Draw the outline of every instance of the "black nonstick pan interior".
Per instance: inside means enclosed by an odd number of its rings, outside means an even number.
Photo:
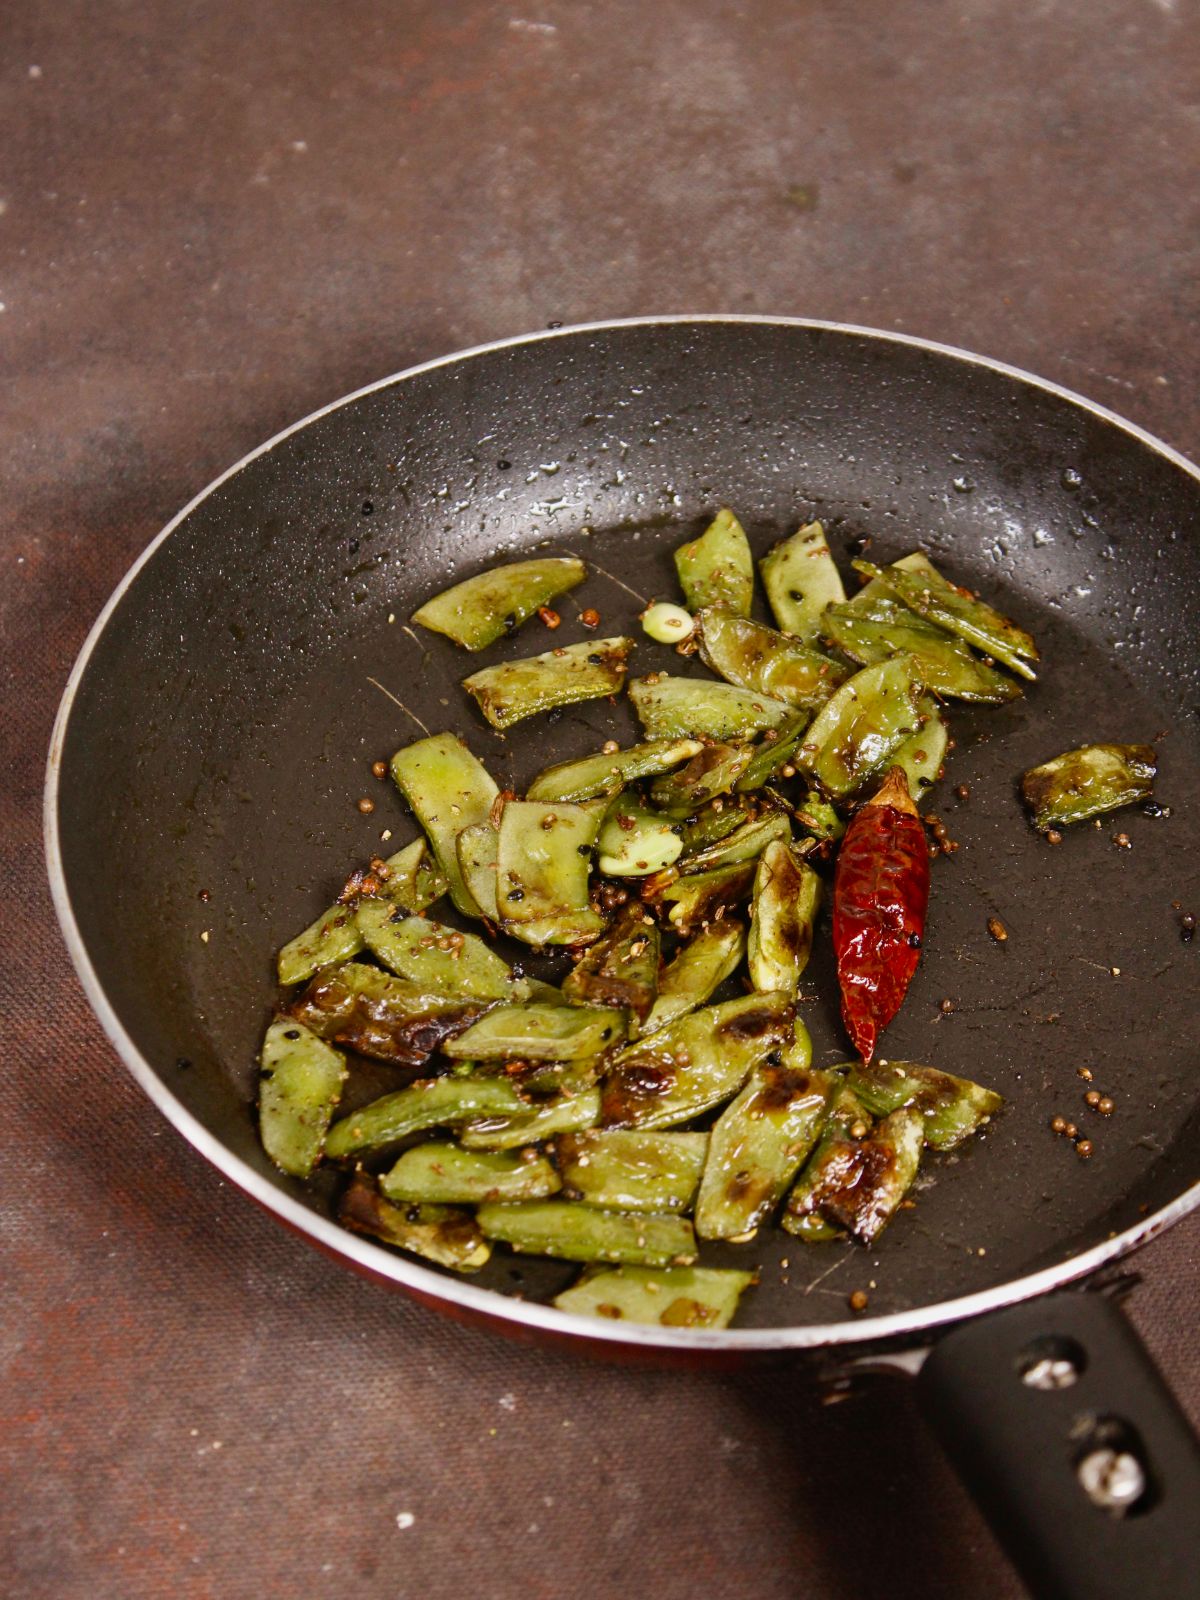
[[[605,632],[636,631],[637,594],[675,596],[670,551],[724,503],[737,509],[759,554],[804,519],[822,517],[845,573],[865,538],[876,561],[922,546],[951,577],[978,590],[1035,632],[1044,653],[1041,681],[1009,708],[949,709],[956,746],[933,802],[961,849],[936,865],[923,963],[884,1051],[980,1078],[1008,1096],[1006,1112],[961,1154],[929,1160],[916,1199],[871,1253],[843,1244],[808,1246],[768,1228],[749,1246],[713,1248],[705,1259],[760,1265],[763,1279],[738,1316],[741,1330],[806,1330],[843,1322],[848,1291],[870,1288],[863,1334],[1092,1252],[1174,1203],[1198,1177],[1193,1020],[1197,948],[1181,939],[1181,915],[1200,906],[1197,717],[1200,710],[1200,484],[1187,465],[1107,415],[1009,371],[915,342],[800,323],[721,319],[608,325],[491,347],[373,387],[284,435],[205,493],[147,556],[86,651],[56,744],[51,836],[61,854],[60,909],[94,1002],[128,1057],[145,1058],[156,1098],[231,1175],[326,1215],[329,1195],[274,1174],[259,1148],[252,1111],[258,1041],[274,996],[273,951],[328,903],[355,864],[416,834],[396,793],[370,776],[371,763],[421,733],[390,694],[430,728],[460,731],[502,784],[519,790],[543,764],[636,735],[630,708],[603,702],[494,734],[457,686],[478,661],[405,623],[415,605],[454,579],[536,549],[579,552],[594,565],[553,642],[583,638],[577,608],[596,606]],[[1100,740],[1157,743],[1161,817],[1131,811],[1047,846],[1028,827],[1015,788],[1021,770],[1070,746]],[[827,939],[819,937],[802,1005],[821,1065],[846,1058]],[[499,1254],[473,1285],[539,1300],[562,1286],[571,1270]],[[349,1238],[357,1257],[438,1296],[475,1298],[458,1283]],[[1087,1126],[1095,1154],[1086,1162],[1047,1126],[1057,1112]],[[643,638],[635,670],[701,671]],[[527,654],[550,643],[536,622],[486,657]],[[1086,1110],[1081,1096],[1093,1084],[1117,1102],[1109,1120]]]

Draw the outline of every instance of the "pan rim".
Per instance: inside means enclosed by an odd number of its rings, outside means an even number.
[[[598,1321],[445,1277],[344,1229],[292,1198],[225,1146],[168,1088],[125,1030],[97,976],[75,918],[63,864],[58,823],[59,784],[63,747],[76,694],[97,644],[136,577],[161,546],[201,503],[255,460],[321,418],[368,395],[425,373],[506,349],[592,334],[642,327],[727,324],[799,328],[912,347],[996,372],[1068,402],[1132,436],[1200,483],[1200,469],[1165,441],[1086,396],[1011,364],[916,335],[827,320],[757,314],[678,314],[591,321],[490,341],[407,367],[332,401],[279,431],[214,478],[168,521],[127,570],[91,627],[71,670],[57,711],[48,754],[43,799],[43,835],[52,899],[67,950],[91,1008],[127,1070],[173,1127],[228,1180],[308,1239],[372,1276],[385,1278],[425,1299],[550,1334],[574,1336],[593,1344],[646,1349],[751,1353],[814,1350],[914,1339],[934,1329],[1019,1302],[1079,1280],[1142,1245],[1200,1205],[1200,1180],[1128,1229],[1058,1263],[971,1294],[902,1311],[835,1322],[762,1329],[693,1330]]]

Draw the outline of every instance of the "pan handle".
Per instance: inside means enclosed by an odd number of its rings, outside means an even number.
[[[1144,1346],[1116,1305],[1098,1293],[1062,1291],[967,1322],[937,1342],[916,1378],[920,1407],[1032,1592],[1040,1600],[1194,1600],[1200,1592],[1200,1445]]]

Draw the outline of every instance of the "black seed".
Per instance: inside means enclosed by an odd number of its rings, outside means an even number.
[[[193,1065],[192,1061],[188,1058],[182,1056],[176,1059],[175,1066],[178,1071],[185,1071],[190,1069]]]
[[[506,897],[509,902],[521,902],[525,897],[523,889],[516,888],[509,891]]]
[[[511,469],[512,463],[506,459],[502,459],[497,461],[496,465],[498,470],[504,471]]]
[[[909,934],[907,942],[911,948],[917,949],[921,948],[921,936],[914,932]]]
[[[373,514],[374,508],[373,502],[369,500],[364,500],[361,507],[362,515],[367,516]]]

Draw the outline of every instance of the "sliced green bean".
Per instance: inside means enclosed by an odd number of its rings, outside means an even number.
[[[816,639],[820,630],[820,619],[827,605],[845,601],[845,592],[820,522],[813,522],[800,528],[796,534],[776,545],[760,563],[760,571],[771,608],[780,629],[806,643]]]
[[[848,657],[864,666],[877,663],[900,651],[912,655],[920,681],[936,694],[970,702],[1001,703],[1021,696],[1020,684],[979,659],[961,639],[925,619],[897,601],[877,600],[867,607],[860,602],[827,608],[822,619],[822,634]]]
[[[442,1046],[443,1053],[454,1059],[487,1061],[498,1060],[576,1061],[589,1059],[623,1042],[627,1033],[624,1015],[606,1007],[529,1004],[500,1006]]]
[[[949,582],[933,569],[921,572],[907,571],[894,566],[883,569],[863,560],[852,563],[859,573],[882,582],[894,596],[915,612],[979,649],[984,655],[1000,661],[1025,678],[1032,680],[1037,677],[1029,662],[1038,660],[1037,646],[1029,634],[985,602]]]
[[[859,1062],[849,1064],[847,1082],[865,1107],[877,1118],[909,1105],[924,1117],[924,1142],[933,1149],[948,1150],[965,1141],[1003,1107],[1003,1096],[973,1081],[916,1063],[874,1060],[870,1065]]]
[[[794,818],[805,831],[816,839],[837,842],[845,832],[846,825],[831,803],[824,798],[817,789],[808,791],[793,813]]]
[[[726,919],[701,930],[679,948],[674,958],[659,975],[657,998],[642,1026],[642,1035],[656,1032],[704,1004],[721,984],[736,971],[744,953],[746,940],[744,928],[734,919]]]
[[[555,1297],[553,1304],[560,1309],[573,1314],[670,1327],[725,1328],[732,1320],[742,1293],[756,1281],[755,1273],[728,1269],[674,1267],[662,1269],[630,1267],[586,1270],[576,1283]]]
[[[924,1118],[918,1110],[906,1107],[893,1112],[874,1125],[867,1137],[839,1148],[827,1161],[813,1197],[816,1208],[827,1221],[847,1231],[862,1244],[873,1244],[904,1198],[917,1174],[923,1142]]]
[[[736,516],[729,509],[721,509],[702,537],[678,548],[674,554],[675,566],[688,610],[695,612],[707,606],[723,606],[735,614],[748,615],[753,601],[754,567],[748,539]]]
[[[904,771],[912,797],[919,802],[937,780],[942,769],[949,742],[949,729],[937,703],[930,695],[923,695],[917,703],[918,729],[894,749],[888,759],[888,767],[898,766]]]
[[[467,650],[478,651],[515,630],[542,607],[579,584],[586,577],[585,563],[575,558],[543,558],[493,567],[442,592],[414,611],[410,620],[450,638]]]
[[[584,803],[508,801],[500,819],[497,880],[497,904],[505,931],[532,945],[586,943],[604,930],[604,919],[591,908],[588,895],[590,861],[605,807],[601,800]]]
[[[700,654],[706,665],[732,685],[785,702],[797,709],[816,710],[848,675],[847,669],[832,659],[786,635],[757,622],[717,609],[702,610],[697,617]]]
[[[463,915],[480,916],[482,910],[467,890],[458,861],[455,838],[466,828],[487,823],[499,790],[487,771],[458,737],[450,733],[442,733],[414,743],[396,752],[391,761],[392,777],[429,838],[439,867],[448,880],[452,901]]]
[[[451,1141],[434,1141],[406,1150],[391,1169],[379,1179],[381,1191],[393,1202],[445,1204],[477,1204],[490,1201],[516,1201],[546,1198],[562,1189],[562,1179],[547,1158],[532,1150],[492,1152],[466,1150]]]
[[[828,1240],[838,1236],[840,1229],[823,1217],[817,1208],[817,1200],[828,1166],[840,1160],[847,1147],[866,1137],[872,1125],[871,1115],[844,1082],[835,1087],[824,1124],[814,1147],[787,1199],[780,1221],[785,1230],[813,1242]]]
[[[840,1079],[827,1073],[764,1064],[756,1068],[748,1083],[718,1119],[709,1136],[709,1147],[695,1210],[695,1227],[701,1239],[743,1239],[771,1216],[815,1144]]]
[[[752,1070],[772,1052],[789,1040],[794,1012],[790,996],[755,994],[693,1012],[629,1046],[613,1061],[602,1088],[602,1124],[609,1127],[661,1128],[684,1122],[728,1098],[740,1088]]]
[[[683,843],[670,817],[647,807],[634,790],[625,790],[609,805],[597,840],[598,864],[601,871],[611,876],[636,877],[650,876],[673,864],[683,850]]]
[[[511,1204],[484,1203],[475,1214],[479,1228],[487,1239],[503,1242],[519,1252],[585,1262],[604,1261],[650,1266],[685,1265],[696,1260],[695,1238],[691,1222],[679,1216],[627,1215],[555,1199]]]
[[[672,739],[657,740],[554,765],[541,772],[528,787],[527,798],[532,801],[581,801],[617,793],[625,784],[666,773],[697,756],[705,747],[696,739]]]
[[[771,842],[791,840],[790,822],[784,813],[772,810],[747,822],[723,839],[685,857],[680,863],[680,870],[682,874],[703,873],[718,870],[737,864],[756,860]]]
[[[563,706],[619,693],[624,684],[628,658],[635,641],[624,636],[597,640],[587,640],[527,658],[501,663],[481,669],[463,680],[462,686],[476,701],[483,715],[494,728],[505,729],[528,717]]]
[[[872,578],[861,587],[846,603],[851,606],[866,611],[872,610],[878,601],[895,599],[893,593],[884,581]],[[923,551],[917,550],[891,563],[891,567],[901,571],[921,575],[936,574],[936,569]]]
[[[678,815],[694,813],[714,798],[731,792],[754,758],[756,748],[751,744],[733,744],[718,742],[699,748],[698,753],[682,767],[657,779],[651,786],[650,794],[653,803],[658,809]]]
[[[574,1004],[618,1008],[630,1014],[632,1033],[649,1013],[656,998],[660,957],[661,937],[658,927],[639,904],[629,903],[619,911],[607,933],[588,950],[562,984],[562,994]]]
[[[344,1057],[305,1026],[291,1018],[276,1018],[268,1027],[262,1047],[259,1098],[259,1124],[261,1140],[269,1156],[282,1171],[296,1177],[309,1177],[320,1160],[329,1126],[348,1075]]]
[[[528,1104],[505,1077],[479,1075],[452,1075],[418,1081],[359,1108],[334,1124],[326,1142],[326,1154],[331,1160],[345,1160],[395,1144],[410,1135],[434,1127],[452,1127],[483,1116],[517,1116],[528,1110]]]
[[[783,1067],[796,1071],[808,1070],[812,1066],[813,1046],[808,1030],[801,1018],[797,1016],[794,1021],[791,1040],[784,1046],[780,1054],[780,1062]]]
[[[900,656],[861,670],[840,687],[811,724],[800,749],[800,762],[834,800],[847,797],[871,776],[882,769],[898,746],[917,730],[917,711],[921,690],[910,657]]]
[[[595,1126],[600,1119],[601,1099],[599,1089],[591,1088],[575,1094],[561,1096],[541,1104],[534,1103],[528,1110],[510,1115],[489,1115],[472,1121],[458,1129],[459,1142],[467,1149],[504,1150],[527,1146],[555,1136]]]
[[[1156,751],[1149,745],[1096,744],[1072,750],[1024,773],[1020,787],[1038,830],[1045,831],[1097,816],[1150,797],[1156,773]]]
[[[497,869],[499,842],[498,830],[490,821],[466,827],[458,835],[455,841],[456,858],[465,889],[484,919],[495,924],[500,921],[496,898],[497,888]]]
[[[821,891],[821,878],[783,839],[770,842],[758,859],[753,894],[753,906],[747,952],[749,973],[755,988],[761,991],[785,991],[794,996],[802,974],[809,961]]]
[[[487,1000],[524,999],[528,988],[481,938],[419,916],[408,917],[384,901],[366,901],[358,909],[358,927],[367,946],[380,961],[398,976],[444,993]]]
[[[349,1229],[375,1238],[444,1267],[463,1272],[478,1271],[490,1258],[491,1248],[469,1212],[438,1205],[395,1205],[381,1195],[370,1180],[360,1176],[353,1180],[342,1195],[339,1207],[339,1220]]]
[[[737,796],[718,796],[697,811],[676,824],[686,853],[695,854],[727,838],[754,818],[754,814],[749,801]]]
[[[364,963],[350,961],[339,967],[322,969],[290,1007],[290,1014],[321,1037],[349,1047],[359,1053],[397,1065],[416,1067],[424,1065],[436,1049],[488,1010],[490,1002],[464,999],[461,995],[448,994],[390,975]]]
[[[807,713],[797,713],[774,729],[767,730],[753,747],[754,753],[736,787],[737,793],[748,793],[760,788],[772,781],[783,769],[793,762],[809,721]]]
[[[667,906],[669,921],[676,931],[686,935],[720,922],[729,909],[750,894],[755,871],[755,861],[747,860],[711,870],[693,873],[670,882],[654,893],[653,904]]]
[[[556,1159],[563,1181],[565,1197],[603,1208],[629,1212],[676,1213],[690,1210],[704,1165],[709,1136],[704,1133],[613,1129],[587,1131],[558,1137],[555,1147]]]
[[[630,682],[629,695],[647,738],[701,737],[722,741],[748,737],[787,721],[793,710],[786,703],[723,683],[656,673]]]
[[[411,914],[417,914],[447,891],[448,881],[431,859],[426,841],[422,837],[385,860],[382,869],[356,873],[346,887],[345,897],[326,910],[309,928],[281,948],[278,957],[279,983],[288,986],[308,981],[322,967],[347,961],[363,949],[363,939],[356,922],[356,912],[364,897],[373,894]]]

